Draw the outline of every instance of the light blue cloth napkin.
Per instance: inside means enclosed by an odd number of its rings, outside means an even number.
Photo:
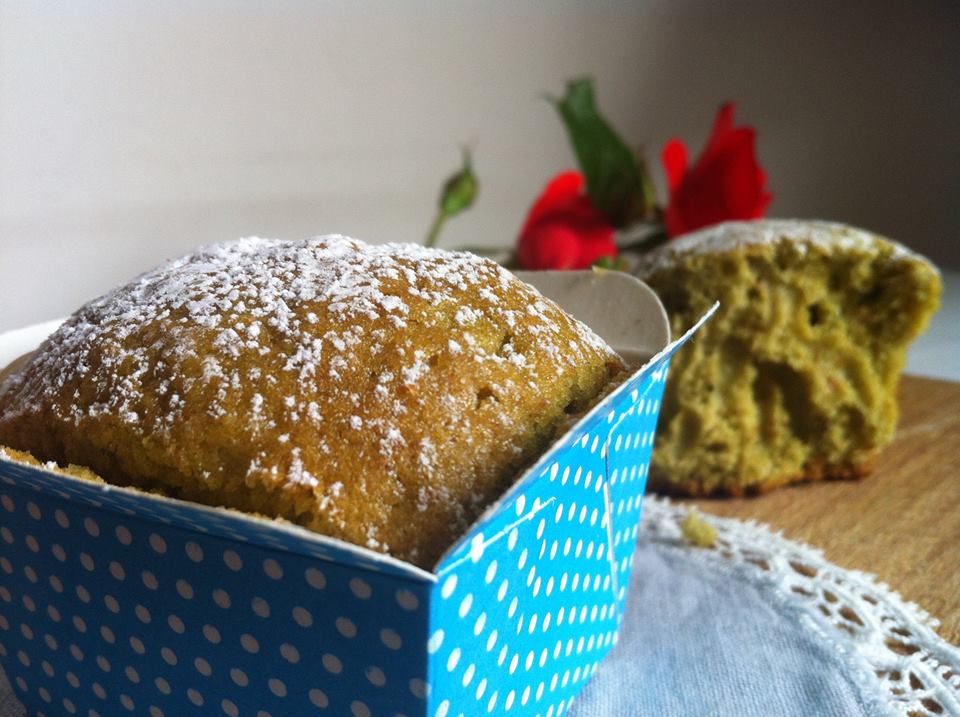
[[[861,685],[849,663],[807,627],[793,609],[782,605],[770,589],[739,580],[733,572],[704,569],[703,562],[690,559],[689,548],[685,553],[648,540],[640,543],[635,561],[629,602],[621,639],[568,713],[572,717],[691,717],[790,717],[877,716],[897,714],[883,703],[880,683]]]

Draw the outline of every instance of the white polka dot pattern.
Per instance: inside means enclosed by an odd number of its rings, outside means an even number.
[[[566,440],[566,449],[546,455],[495,512],[463,538],[438,568],[439,580],[433,592],[428,643],[430,686],[428,716],[508,714],[554,717],[562,715],[616,641],[624,605],[651,449],[668,362],[664,361],[624,387],[618,401],[602,405]]]
[[[494,714],[560,717],[615,642],[623,608],[648,462],[667,363],[666,357],[619,388],[534,466],[496,509],[459,541],[433,575],[300,531],[175,501],[147,498],[0,460],[0,660],[17,694],[32,712],[96,715],[398,715],[429,717]]]
[[[426,683],[426,640],[430,580],[405,578],[287,551],[281,543],[263,545],[215,536],[212,530],[174,528],[175,517],[159,524],[113,510],[92,508],[63,496],[51,495],[43,475],[6,463],[0,465],[0,523],[11,538],[0,546],[0,659],[18,695],[29,708],[83,715],[155,714],[159,715],[424,714],[426,693],[409,687]],[[39,526],[28,503],[52,519]],[[106,507],[111,494],[97,496]],[[59,701],[70,699],[73,711]]]

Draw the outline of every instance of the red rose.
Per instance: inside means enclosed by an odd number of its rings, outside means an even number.
[[[749,126],[733,127],[735,105],[728,103],[721,107],[715,120],[711,136],[695,165],[687,170],[688,156],[686,147],[680,140],[672,139],[665,145],[662,156],[670,193],[670,200],[665,212],[665,222],[668,235],[672,237],[706,226],[730,220],[759,218],[763,216],[773,196],[766,189],[766,174],[757,162],[755,148],[755,130]]]
[[[580,172],[568,171],[555,176],[547,185],[542,194],[532,206],[518,239],[517,258],[520,268],[539,270],[551,269],[566,270],[587,268],[600,258],[616,256],[617,251],[613,239],[614,231],[607,217],[596,210],[583,190],[585,181]]]

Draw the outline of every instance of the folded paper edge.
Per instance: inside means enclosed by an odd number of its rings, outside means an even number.
[[[514,497],[531,483],[539,478],[547,465],[555,459],[557,450],[566,446],[571,435],[579,433],[582,428],[595,420],[597,416],[608,412],[613,404],[618,403],[626,392],[634,391],[642,378],[651,373],[694,335],[718,310],[720,303],[716,302],[682,336],[665,347],[632,373],[629,377],[589,410],[555,441],[552,446],[521,474],[508,489],[475,520],[459,539],[455,541],[434,565],[433,573],[441,577],[470,558],[469,553],[451,560],[466,544],[470,535],[485,522],[495,515]],[[492,542],[500,533],[490,538]]]

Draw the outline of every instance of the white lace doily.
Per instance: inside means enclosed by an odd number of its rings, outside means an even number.
[[[641,539],[654,540],[663,546],[691,553],[709,569],[723,567],[737,571],[737,576],[768,588],[802,615],[806,626],[847,658],[863,680],[875,683],[877,677],[885,688],[891,708],[907,717],[939,717],[943,715],[960,715],[960,649],[947,643],[934,631],[939,622],[914,604],[908,602],[867,573],[842,569],[827,561],[819,550],[790,540],[760,524],[704,515],[704,519],[715,527],[719,536],[713,549],[692,548],[682,537],[681,525],[689,512],[686,507],[649,495],[644,502]]]

